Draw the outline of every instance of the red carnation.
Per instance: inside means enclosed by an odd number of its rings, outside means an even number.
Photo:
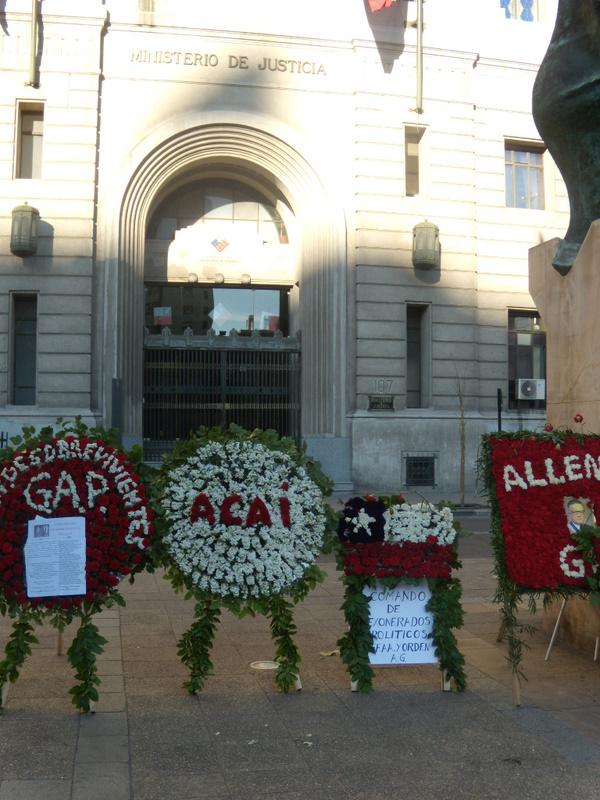
[[[550,423],[546,423],[544,426],[544,431],[547,432],[552,432],[554,429],[553,425]]]
[[[574,415],[573,420],[574,422],[578,424],[582,423],[584,419],[582,415],[579,413],[578,413]]]

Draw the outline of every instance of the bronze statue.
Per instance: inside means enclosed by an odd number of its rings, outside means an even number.
[[[561,173],[567,188],[570,205],[570,223],[564,239],[559,244],[552,264],[563,276],[569,272],[592,221],[600,217],[600,0],[559,0],[556,23],[548,49],[539,70],[533,89],[533,116],[538,129]]]

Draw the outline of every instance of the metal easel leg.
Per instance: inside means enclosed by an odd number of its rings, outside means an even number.
[[[568,598],[564,597],[559,613],[557,617],[553,631],[546,653],[544,660],[548,661],[558,630],[561,621],[567,602]]]

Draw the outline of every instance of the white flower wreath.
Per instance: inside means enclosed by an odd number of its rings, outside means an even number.
[[[218,595],[243,598],[267,596],[284,591],[301,578],[321,549],[326,522],[320,490],[303,469],[284,453],[272,450],[258,443],[233,440],[224,443],[211,442],[201,448],[181,466],[170,471],[163,504],[170,528],[164,540],[176,565],[202,591]]]
[[[447,506],[439,509],[427,503],[421,503],[413,505],[404,504],[389,507],[384,514],[384,541],[402,543],[406,542],[423,543],[431,536],[435,537],[438,545],[447,545],[453,542],[457,533],[453,525],[453,517],[451,509]]]

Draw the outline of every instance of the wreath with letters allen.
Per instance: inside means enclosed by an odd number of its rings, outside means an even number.
[[[210,655],[222,606],[240,617],[260,613],[270,619],[277,661],[276,684],[285,693],[299,684],[299,654],[294,642],[293,607],[325,576],[316,565],[332,513],[323,500],[332,487],[317,463],[305,455],[290,438],[281,438],[273,431],[247,431],[232,424],[229,429],[201,429],[187,441],[181,442],[165,460],[160,477],[160,503],[164,514],[162,542],[164,564],[173,586],[195,600],[195,621],[179,642],[179,655],[191,674],[185,686],[191,694],[201,690],[212,669]]]
[[[117,588],[122,579],[144,568],[153,528],[153,516],[139,472],[143,468],[140,452],[128,457],[116,447],[113,433],[97,428],[89,429],[77,419],[74,423],[63,423],[56,431],[49,427],[37,433],[33,428],[23,428],[23,435],[12,440],[12,446],[0,451],[0,613],[15,619],[0,669],[0,687],[17,679],[20,670],[35,643],[34,626],[48,620],[61,635],[67,625],[78,617],[80,625],[67,654],[79,682],[71,691],[73,703],[79,709],[86,712],[98,698],[98,679],[95,660],[106,642],[92,621],[93,614],[105,607],[125,604]],[[53,596],[41,596],[31,575],[28,583],[26,549],[30,523],[47,521],[67,518],[84,519],[85,550],[75,568],[81,572],[79,582],[86,590],[79,594],[63,593]]]
[[[528,629],[517,620],[518,603],[528,595],[530,611],[536,611],[536,598],[542,595],[545,604],[555,598],[579,595],[588,596],[593,604],[600,606],[599,576],[600,534],[595,515],[600,511],[600,436],[557,430],[548,424],[543,433],[528,431],[489,434],[483,437],[479,467],[480,477],[485,484],[492,511],[491,529],[495,558],[495,573],[498,579],[495,601],[500,604],[503,627],[506,634],[516,691],[515,700],[519,703],[518,684],[524,644],[523,635]],[[584,421],[580,414],[573,421],[579,424]]]
[[[375,648],[369,620],[369,588],[374,590],[379,585],[391,590],[405,582],[426,578],[432,593],[425,609],[433,615],[432,638],[440,668],[460,692],[465,688],[464,658],[458,650],[453,630],[463,625],[460,582],[451,572],[460,567],[457,555],[457,535],[460,526],[454,519],[450,508],[442,503],[434,506],[426,502],[408,505],[401,495],[376,497],[367,495],[350,499],[339,514],[336,554],[338,569],[343,572],[344,594],[343,610],[348,627],[347,632],[339,641],[340,654],[358,691],[367,692],[373,688],[373,673],[369,655]]]

